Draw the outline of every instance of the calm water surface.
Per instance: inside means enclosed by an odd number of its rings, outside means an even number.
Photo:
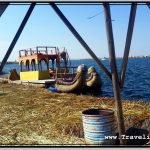
[[[124,87],[121,92],[121,95],[123,99],[137,100],[141,100],[142,99],[145,101],[150,101],[150,58],[133,58],[129,60],[126,74]],[[113,96],[113,94],[112,85],[110,80],[97,65],[94,60],[86,59],[88,60],[72,60],[71,62],[72,66],[77,66],[81,64],[84,64],[88,66],[88,67],[93,66],[94,66],[99,73],[100,73],[102,81],[102,86],[100,90],[100,95],[103,96]],[[19,68],[17,64],[6,64],[4,68],[4,72],[8,73],[10,69],[16,68],[19,72]],[[117,64],[119,75],[120,73],[122,63],[122,59],[118,59],[117,62]],[[109,60],[102,60],[102,63],[110,70],[109,64]]]

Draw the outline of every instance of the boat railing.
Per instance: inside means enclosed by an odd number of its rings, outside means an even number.
[[[72,67],[74,66],[70,67],[60,67],[56,69],[55,78],[57,78],[55,79],[60,78],[65,81],[68,80],[73,80],[76,74],[76,71],[77,67]]]
[[[19,50],[19,57],[27,56],[35,54],[39,54],[52,55],[56,55],[60,52],[59,51],[58,47],[50,46],[38,46],[36,47],[27,49]]]
[[[44,53],[50,55],[53,54],[58,54],[59,51],[57,47],[51,46],[37,46],[36,48],[37,52],[46,52]]]

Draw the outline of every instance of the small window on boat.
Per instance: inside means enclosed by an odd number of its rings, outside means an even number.
[[[26,66],[24,65],[24,61],[21,61],[20,64],[20,70],[21,72],[26,71]]]
[[[41,71],[48,70],[49,69],[47,60],[45,59],[41,59],[39,62],[39,70]]]
[[[26,71],[30,71],[30,64],[29,60],[26,60]]]
[[[36,63],[35,59],[34,59],[31,61],[31,65],[32,71],[36,71],[37,66]]]

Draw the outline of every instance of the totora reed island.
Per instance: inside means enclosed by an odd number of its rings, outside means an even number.
[[[106,147],[150,147],[150,52],[149,38],[150,32],[150,2],[127,2],[122,3],[118,2],[114,3],[109,1],[85,2],[74,1],[73,3],[60,1],[43,1],[42,3],[37,1],[21,1],[16,3],[9,0],[4,2],[0,2],[0,117],[0,146],[25,146],[55,146]]]

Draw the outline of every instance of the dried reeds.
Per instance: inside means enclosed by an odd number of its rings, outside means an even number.
[[[11,84],[5,84],[1,83],[0,86],[0,91],[6,94],[0,94],[0,116],[0,145],[4,144],[8,145],[13,144],[17,145],[36,144],[50,144],[54,145],[75,144],[79,145],[84,144],[83,134],[82,119],[82,111],[86,109],[93,108],[106,108],[111,109],[115,111],[114,101],[113,98],[107,98],[103,97],[101,98],[83,95],[68,94],[60,93],[52,93],[42,88],[25,86],[21,85]],[[127,129],[140,121],[145,119],[150,118],[150,103],[141,101],[129,101],[125,100],[127,101],[123,101],[123,109],[125,121],[126,129]]]

